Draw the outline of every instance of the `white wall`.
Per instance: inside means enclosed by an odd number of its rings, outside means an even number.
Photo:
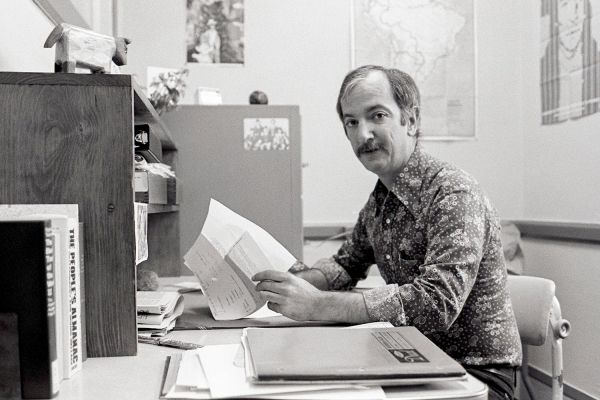
[[[600,112],[578,120],[571,120],[553,125],[541,126],[540,110],[539,63],[540,51],[539,31],[540,11],[538,2],[532,2],[536,4],[523,8],[522,12],[531,23],[526,26],[525,36],[533,39],[524,41],[525,47],[522,56],[524,96],[524,111],[523,115],[525,164],[523,171],[526,184],[524,194],[524,207],[526,218],[590,222],[600,222],[600,138],[598,127],[600,123]],[[600,25],[595,24],[595,35],[600,40]],[[597,14],[600,10],[593,10]]]
[[[259,88],[269,94],[270,104],[299,104],[302,118],[303,162],[308,165],[303,171],[303,212],[305,225],[352,225],[375,182],[375,177],[356,160],[346,140],[335,111],[337,92],[344,75],[350,68],[350,0],[254,0],[246,2],[245,26],[246,64],[242,67],[220,67],[189,64],[190,72],[185,102],[192,102],[196,86],[220,87],[225,104],[247,104],[249,92]],[[477,140],[464,142],[428,142],[424,145],[429,151],[462,167],[476,176],[487,191],[504,218],[522,215],[522,148],[518,101],[521,97],[519,64],[514,62],[497,62],[519,45],[520,34],[518,1],[514,0],[497,5],[494,1],[478,4],[477,15],[478,27],[479,126]],[[185,63],[185,1],[155,0],[132,0],[119,3],[119,34],[130,38],[129,65],[125,70],[136,74],[145,85],[145,66],[180,67]]]
[[[575,121],[570,121],[555,125],[541,126],[541,121],[539,61],[540,53],[540,9],[538,1],[524,3],[521,11],[524,24],[521,56],[523,93],[522,110],[524,164],[522,172],[525,184],[523,194],[524,217],[530,219],[587,222],[600,222],[600,138],[598,128],[600,121],[600,113]],[[524,250],[527,273],[552,279],[557,284],[557,295],[561,304],[563,316],[572,322],[572,333],[564,342],[565,382],[591,395],[600,397],[600,383],[597,378],[600,355],[600,347],[597,336],[600,326],[600,295],[598,289],[600,282],[600,245],[541,240],[524,240]],[[531,364],[549,373],[551,369],[549,346],[531,350]]]
[[[31,0],[23,1],[4,1],[0,13],[0,25],[2,32],[0,36],[0,71],[8,71],[50,72],[54,70],[54,49],[43,49],[44,42],[54,26]]]
[[[556,295],[560,302],[563,317],[569,320],[572,326],[571,334],[563,341],[564,367],[564,376],[565,382],[591,395],[600,397],[600,382],[598,378],[598,368],[600,364],[600,346],[598,340],[598,332],[600,332],[600,295],[598,289],[600,278],[600,251],[597,245],[581,243],[556,242],[534,239],[524,240],[523,248],[526,262],[526,272],[531,275],[540,276],[553,280],[556,284]],[[542,347],[530,347],[530,363],[549,374],[551,373],[550,348],[548,344]]]

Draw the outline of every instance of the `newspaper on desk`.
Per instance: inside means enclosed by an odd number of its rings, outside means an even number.
[[[215,200],[211,198],[208,214],[198,238],[184,257],[184,263],[196,276],[204,293],[207,297],[210,310],[215,320],[230,320],[246,317],[264,308],[265,302],[255,290],[255,284],[250,278],[261,270],[271,269],[286,271],[296,262],[295,257],[279,242],[261,227],[234,212]]]

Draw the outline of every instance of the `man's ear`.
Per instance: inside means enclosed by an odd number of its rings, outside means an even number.
[[[409,119],[411,125],[415,125],[416,127],[417,122],[419,119],[420,113],[420,109],[418,106],[414,106],[412,110],[413,111],[411,116]]]
[[[408,121],[409,125],[408,128],[408,132],[410,136],[415,136],[417,131],[417,122],[419,119],[419,113],[420,111],[418,106],[414,106],[413,109],[412,115],[409,117]]]

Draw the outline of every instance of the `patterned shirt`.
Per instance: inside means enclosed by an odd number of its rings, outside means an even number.
[[[396,326],[407,325],[415,326],[448,354],[465,365],[520,365],[522,356],[519,336],[507,288],[507,274],[500,238],[500,226],[496,212],[475,180],[466,173],[425,153],[418,144],[402,172],[398,175],[389,191],[379,180],[360,214],[352,235],[332,258],[320,260],[313,266],[323,272],[331,290],[352,289],[360,279],[365,278],[371,265],[376,264],[387,285],[363,292],[368,314],[372,321],[389,321]]]

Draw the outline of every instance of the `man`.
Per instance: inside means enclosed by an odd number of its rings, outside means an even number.
[[[500,240],[500,227],[496,213],[474,179],[464,172],[425,153],[418,142],[420,118],[420,95],[412,78],[401,71],[374,66],[363,66],[349,73],[343,81],[338,98],[337,110],[352,148],[362,165],[380,178],[360,214],[351,238],[344,243],[334,257],[318,261],[311,269],[299,263],[290,272],[264,271],[252,277],[258,282],[257,288],[267,300],[271,309],[296,320],[320,320],[360,323],[372,321],[388,321],[395,325],[414,325],[451,356],[464,365],[469,372],[488,384],[491,399],[513,398],[516,366],[521,362],[520,342],[506,284],[506,270]],[[358,280],[365,278],[371,264],[376,264],[388,285],[361,292],[339,291],[353,288]]]
[[[197,53],[192,55],[198,63],[220,63],[221,39],[216,27],[217,24],[215,20],[211,18],[207,23],[208,28],[200,36],[200,42],[196,49]]]

